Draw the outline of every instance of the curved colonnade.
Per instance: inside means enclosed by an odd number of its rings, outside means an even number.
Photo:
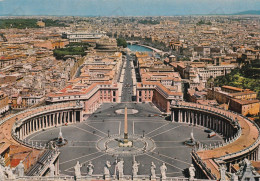
[[[184,102],[181,102],[171,105],[171,120],[177,122],[190,124],[196,126],[202,126],[210,129],[223,136],[225,141],[219,145],[215,145],[208,147],[199,144],[192,153],[192,157],[193,163],[196,167],[196,178],[219,179],[220,177],[219,170],[220,164],[225,164],[229,172],[232,170],[232,165],[237,163],[241,161],[246,158],[254,161],[258,160],[259,142],[260,142],[259,127],[253,122],[247,118],[239,114],[221,109],[217,108],[193,103]]]
[[[14,154],[19,154],[19,149],[22,154],[27,153],[27,156],[23,159],[23,163],[26,171],[30,171],[32,165],[34,165],[37,161],[37,160],[43,156],[48,157],[44,162],[45,168],[44,166],[45,171],[41,169],[42,171],[40,175],[46,174],[46,170],[50,164],[50,159],[54,165],[55,163],[57,174],[58,172],[58,160],[57,158],[59,153],[56,151],[52,151],[46,155],[46,150],[44,146],[38,145],[34,145],[26,142],[26,137],[38,131],[48,128],[65,124],[71,124],[78,121],[82,121],[82,114],[83,106],[75,102],[67,102],[69,103],[54,104],[35,108],[26,110],[9,116],[0,121],[1,130],[0,135],[2,143],[5,146],[0,148],[1,153],[6,153],[6,150],[10,150],[11,153],[14,148]],[[12,165],[12,155],[5,158],[5,162]],[[51,157],[52,159],[48,158]]]
[[[40,145],[36,145],[30,144],[25,141],[26,137],[36,132],[49,128],[56,126],[60,126],[66,124],[71,124],[82,121],[83,116],[82,114],[83,106],[79,104],[79,105],[75,102],[67,102],[69,103],[64,103],[49,105],[29,110],[30,114],[26,114],[22,113],[18,114],[16,118],[15,117],[16,121],[12,128],[12,137],[17,141],[27,146],[29,146],[38,149],[45,148]]]

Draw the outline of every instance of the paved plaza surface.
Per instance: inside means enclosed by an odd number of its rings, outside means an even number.
[[[133,159],[140,163],[138,175],[150,174],[150,168],[152,160],[156,166],[156,174],[160,175],[160,167],[164,161],[167,167],[167,176],[172,177],[181,176],[185,176],[185,170],[191,165],[191,157],[190,155],[192,148],[183,144],[183,142],[189,139],[193,128],[194,138],[204,144],[213,144],[223,141],[219,135],[212,138],[208,138],[203,127],[193,126],[183,123],[173,123],[167,120],[163,117],[159,117],[160,113],[152,104],[132,103],[125,103],[115,104],[109,103],[103,105],[90,117],[84,122],[61,127],[64,138],[68,140],[68,144],[60,148],[60,166],[61,174],[74,175],[74,167],[77,161],[84,165],[81,169],[83,175],[87,175],[87,164],[92,161],[94,168],[94,174],[103,174],[104,164],[108,160],[113,164],[110,170],[112,175],[114,172],[116,159],[124,158],[124,175],[131,175],[132,171],[132,165]],[[124,114],[116,113],[116,110],[123,109],[127,104],[128,110],[128,131],[130,139],[133,134],[134,148],[119,148],[115,140],[124,133]],[[52,139],[57,138],[60,128],[56,127],[30,135],[27,140],[43,144],[47,143]]]
[[[128,54],[127,57],[126,62],[125,73],[123,83],[122,95],[121,102],[130,102],[132,101],[133,91],[133,82],[131,69],[130,58]]]

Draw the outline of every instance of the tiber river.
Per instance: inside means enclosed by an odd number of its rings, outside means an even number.
[[[148,48],[134,44],[134,45],[127,44],[129,45],[127,46],[131,51],[146,52],[152,52],[152,50]]]

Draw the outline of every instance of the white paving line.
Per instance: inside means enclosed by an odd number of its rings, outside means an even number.
[[[177,126],[175,127],[162,132],[152,136],[151,138],[155,137],[156,136],[160,135],[164,133],[177,128],[183,126],[181,125],[179,126]]]
[[[66,148],[96,148],[96,146],[66,146]]]
[[[74,127],[83,131],[91,134],[102,138],[103,137],[96,134],[93,134],[93,133],[86,130],[82,128],[80,128],[76,126],[71,126]]]
[[[121,120],[119,123],[119,134],[120,136],[121,128]]]
[[[177,161],[190,165],[192,163],[190,163],[177,159],[174,158],[160,153],[159,155],[160,155],[167,158]],[[152,152],[152,153],[157,154],[156,152]]]
[[[132,129],[133,136],[135,134],[134,131],[134,125],[135,121],[133,121],[133,131]]]
[[[145,155],[149,156],[150,157],[160,161],[161,162],[169,165],[173,167],[182,171],[184,170],[180,168],[171,164],[169,164],[169,163],[159,159],[153,156],[149,155],[146,153]]]
[[[169,123],[167,124],[165,124],[147,133],[146,135],[148,135],[153,132],[167,125],[169,125]]]
[[[98,141],[75,141],[71,140],[73,141],[70,140],[69,142],[77,143],[78,142],[95,142],[96,143]]]
[[[89,121],[89,123],[95,123],[93,124],[99,123],[100,124],[104,124],[106,122],[100,121],[102,122]],[[117,123],[121,121],[108,121],[111,122],[116,122]]]
[[[182,141],[153,141],[156,142],[184,142]]]
[[[61,163],[59,163],[59,165],[73,161],[84,157],[90,156],[94,154],[101,153],[99,152],[95,152],[87,155],[82,156],[69,160],[65,161]]]
[[[33,136],[28,139],[29,142],[32,138],[33,138],[39,135],[47,132],[52,130],[56,128],[55,126],[54,128],[50,128],[44,131],[42,131],[38,133],[37,133]]]
[[[153,121],[162,122],[166,122],[165,120],[159,117],[158,118],[156,117],[157,118],[145,117],[134,117],[130,116],[128,117],[132,120],[148,120],[145,122],[155,122]],[[122,120],[123,122],[124,117],[109,117],[105,115],[103,116],[107,118],[104,119],[104,121],[109,121],[109,123],[111,119],[111,121],[116,120]],[[93,121],[97,122],[96,119],[88,119],[88,122],[93,122],[91,121],[95,122]],[[145,121],[140,121],[143,122]]]
[[[43,141],[41,142],[46,142],[51,140],[30,140],[30,139],[27,141],[34,141],[38,142],[36,141],[40,142]]]
[[[179,146],[167,147],[158,147],[158,146],[155,148],[180,148],[185,147],[186,148],[188,146]]]
[[[198,140],[201,142],[223,142],[223,140]]]
[[[94,129],[102,133],[102,134],[106,135],[108,134],[104,132],[99,130],[100,129],[95,128],[95,127],[88,125],[90,124],[83,123],[87,126],[89,126],[89,127]]]

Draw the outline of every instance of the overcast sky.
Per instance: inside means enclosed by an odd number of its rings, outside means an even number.
[[[229,14],[249,10],[260,10],[260,0],[185,0],[117,0],[0,0],[0,15],[63,15],[86,16],[160,16],[181,15],[204,14]]]

